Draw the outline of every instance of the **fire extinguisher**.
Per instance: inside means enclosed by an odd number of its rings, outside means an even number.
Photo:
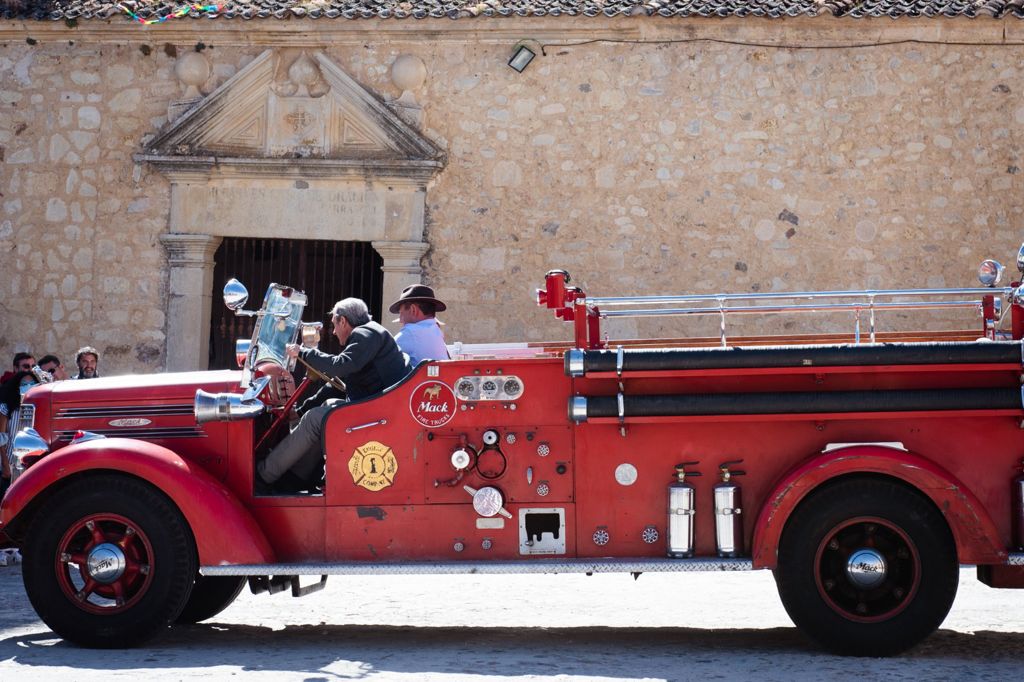
[[[694,548],[695,489],[693,485],[685,480],[686,476],[701,476],[699,472],[684,470],[688,466],[695,466],[700,462],[683,462],[675,466],[675,479],[668,487],[668,556],[674,558],[688,558],[693,556]]]
[[[1018,551],[1024,551],[1024,458],[1022,458],[1020,463],[1016,466],[1021,469],[1021,474],[1016,477],[1013,481],[1013,487],[1011,496],[1013,509],[1012,514],[1013,543]]]
[[[741,463],[743,459],[722,462],[719,466],[721,481],[713,487],[716,533],[717,554],[721,557],[735,557],[743,554],[742,493],[740,485],[731,479],[736,476],[744,475],[745,471],[737,470],[730,471],[729,467]]]

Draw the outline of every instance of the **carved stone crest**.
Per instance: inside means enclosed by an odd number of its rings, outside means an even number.
[[[420,133],[404,118],[383,103],[382,97],[369,92],[322,52],[302,53],[292,59],[268,50],[190,109],[146,146],[146,155],[190,155],[194,156],[335,159],[434,161],[444,159],[441,151]]]

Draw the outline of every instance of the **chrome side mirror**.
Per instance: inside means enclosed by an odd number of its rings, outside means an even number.
[[[233,311],[237,311],[244,307],[248,300],[249,295],[245,286],[235,278],[231,278],[225,285],[223,291],[223,299],[226,307]]]
[[[1016,259],[1016,266],[1020,272],[1024,273],[1024,244],[1022,244],[1018,252]]]
[[[1001,264],[994,260],[990,259],[986,259],[980,265],[978,271],[978,278],[982,285],[988,287],[992,287],[996,286],[1001,278],[1005,268]]]

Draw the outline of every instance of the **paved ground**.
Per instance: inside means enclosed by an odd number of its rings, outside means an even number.
[[[635,581],[628,575],[331,577],[326,591],[296,600],[286,593],[272,596],[244,593],[237,602],[210,623],[174,629],[144,648],[124,651],[83,650],[60,641],[38,621],[21,588],[20,567],[0,568],[0,680],[181,680],[195,677],[309,681],[344,680],[453,682],[557,680],[563,682],[587,680],[776,680],[817,682],[833,676],[893,680],[1020,680],[1024,663],[1024,591],[993,590],[975,581],[973,569],[963,569],[959,597],[942,629],[909,654],[891,659],[853,659],[828,656],[807,643],[786,618],[768,572],[729,574],[645,574]]]

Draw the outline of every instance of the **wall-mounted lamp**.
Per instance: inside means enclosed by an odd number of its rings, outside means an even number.
[[[508,65],[517,72],[522,73],[535,57],[536,53],[524,45],[519,45],[508,62]]]

